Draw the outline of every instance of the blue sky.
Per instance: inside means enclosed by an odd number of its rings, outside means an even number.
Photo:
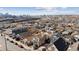
[[[48,15],[52,15],[61,14],[59,15],[64,14],[72,14],[70,15],[75,14],[79,14],[79,7],[0,7],[0,13],[4,13],[2,14],[8,13],[14,15],[44,15],[44,14]]]

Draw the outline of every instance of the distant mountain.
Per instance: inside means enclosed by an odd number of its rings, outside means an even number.
[[[3,13],[0,13],[0,16],[3,16]]]
[[[10,21],[14,20],[12,21],[23,21],[36,20],[40,18],[41,17],[27,15],[22,15],[16,16],[18,15],[13,15],[6,13],[5,14],[1,13],[0,14],[0,21],[8,21],[6,20]]]
[[[0,17],[4,17],[5,18],[9,17],[13,17],[13,16],[7,13],[3,14],[4,13],[0,13]]]

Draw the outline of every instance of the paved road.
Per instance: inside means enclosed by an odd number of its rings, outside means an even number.
[[[6,49],[5,41],[4,37],[0,36],[0,51],[5,51]]]
[[[9,41],[7,41],[7,50],[10,51],[24,51],[24,49],[19,47],[18,46],[14,44]]]
[[[16,45],[12,43],[7,40],[6,41],[4,37],[0,35],[0,51],[7,51],[5,50],[10,51],[24,51],[24,49],[19,47]]]

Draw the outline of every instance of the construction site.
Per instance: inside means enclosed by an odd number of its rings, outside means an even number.
[[[0,51],[78,51],[79,49],[79,15],[42,15],[44,16],[36,17],[38,16],[34,17],[28,18],[24,16],[25,17],[21,17],[23,18],[19,20],[18,18],[18,20],[15,18],[8,18],[0,17],[0,19],[6,19],[4,20],[0,20]],[[7,19],[9,20],[6,20]]]

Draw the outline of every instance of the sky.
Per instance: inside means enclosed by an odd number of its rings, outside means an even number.
[[[61,14],[59,15],[64,14],[71,14],[69,15],[75,14],[79,14],[79,7],[0,7],[0,13],[4,13],[2,14],[8,13],[14,15],[58,15]]]

